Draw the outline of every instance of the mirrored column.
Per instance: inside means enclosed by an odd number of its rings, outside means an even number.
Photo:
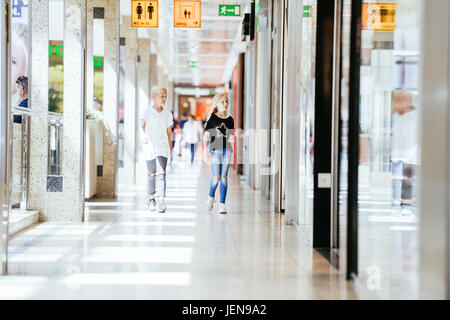
[[[103,2],[105,7],[104,24],[104,53],[103,76],[103,86],[105,90],[102,109],[103,113],[104,134],[103,137],[103,161],[102,174],[98,179],[98,196],[105,198],[115,198],[117,194],[118,154],[118,146],[119,92],[119,2],[116,0],[106,0]],[[96,44],[94,43],[94,49]]]

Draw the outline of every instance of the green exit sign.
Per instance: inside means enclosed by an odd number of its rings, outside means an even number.
[[[219,5],[219,16],[240,16],[241,14],[240,5]]]
[[[304,5],[303,8],[303,17],[311,17],[312,15],[312,6],[310,5]]]
[[[187,63],[187,67],[190,68],[198,68],[199,66],[198,61],[192,60],[193,61],[188,61]]]

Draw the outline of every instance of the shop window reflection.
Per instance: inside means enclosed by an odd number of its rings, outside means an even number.
[[[303,226],[311,227],[313,216],[314,170],[314,143],[315,95],[315,65],[316,37],[317,25],[316,21],[317,13],[317,0],[304,1],[302,25],[301,53],[301,91],[300,95],[301,99],[300,108],[300,133],[301,153],[299,157],[300,161],[300,168],[299,195],[301,206],[298,223]],[[307,234],[312,234],[312,230],[306,230]]]
[[[123,168],[125,164],[125,154],[124,145],[125,140],[124,123],[124,115],[125,109],[124,111],[125,93],[125,83],[126,79],[125,68],[126,47],[124,44],[126,38],[121,38],[120,41],[119,66],[119,127],[119,136],[118,147],[119,151],[118,156],[118,167]]]
[[[360,101],[360,155],[358,197],[358,275],[371,291],[383,298],[415,298],[418,293],[418,219],[416,189],[418,188],[416,180],[417,173],[420,168],[418,156],[420,147],[418,131],[419,107],[416,102],[418,97],[420,26],[421,1],[417,0],[399,0],[386,3],[364,2],[362,9]],[[370,286],[372,273],[375,267],[379,270],[379,286]]]

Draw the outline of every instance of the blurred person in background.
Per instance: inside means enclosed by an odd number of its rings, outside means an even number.
[[[184,124],[183,133],[184,138],[186,145],[187,148],[190,149],[190,164],[192,165],[194,161],[195,153],[198,143],[200,139],[199,138],[202,133],[202,130],[200,125],[198,121],[195,120],[193,115],[189,113],[188,117],[188,121]]]
[[[414,184],[416,177],[416,172],[418,165],[418,112],[413,106],[413,96],[411,92],[407,90],[395,90],[393,93],[393,108],[391,136],[391,166],[393,181],[393,205],[395,213],[408,214],[412,214],[412,209],[414,194]]]
[[[176,144],[177,135],[179,135],[179,126],[177,118],[174,118],[172,128],[172,151],[170,161],[170,165],[172,164],[173,160],[173,150],[175,150]],[[173,112],[172,110],[172,114],[173,116]]]

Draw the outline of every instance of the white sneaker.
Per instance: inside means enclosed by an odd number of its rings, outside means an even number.
[[[401,215],[411,215],[413,213],[412,208],[412,206],[410,205],[403,205],[401,211]]]
[[[214,197],[210,197],[209,195],[207,202],[207,207],[210,212],[213,208],[214,202]]]
[[[219,213],[222,214],[226,214],[227,212],[226,207],[224,203],[220,203],[219,206]]]
[[[166,211],[167,207],[164,200],[161,200],[158,202],[157,209],[159,213],[164,213]]]
[[[151,211],[155,211],[156,209],[156,203],[154,199],[148,199],[147,206],[147,210]]]

